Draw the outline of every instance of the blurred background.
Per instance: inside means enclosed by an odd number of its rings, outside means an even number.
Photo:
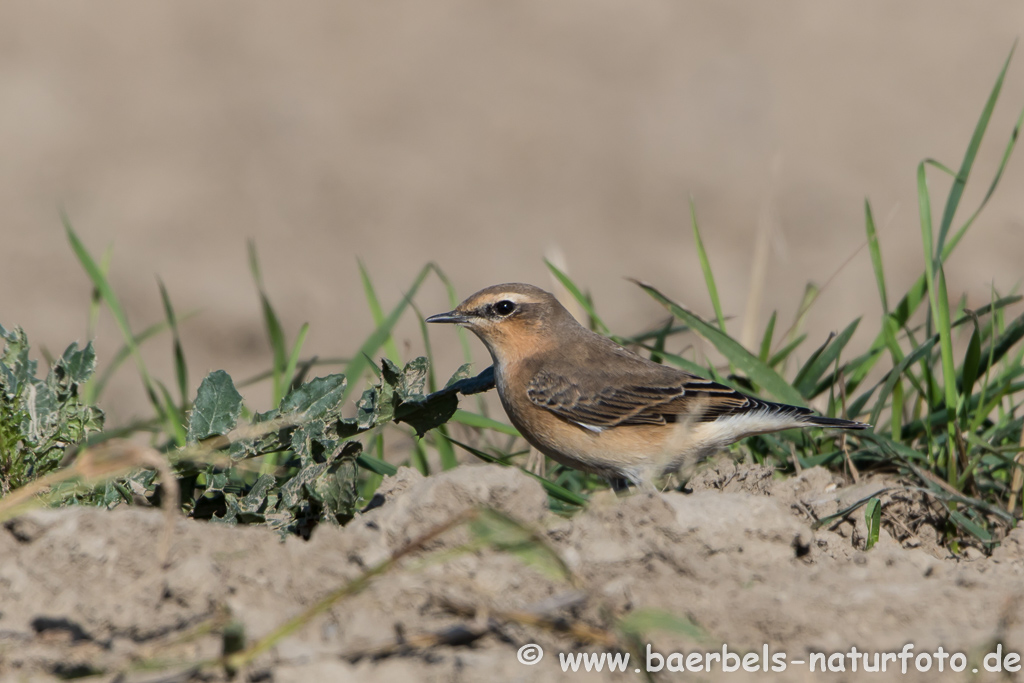
[[[692,196],[733,333],[763,327],[773,309],[787,328],[808,281],[827,286],[806,322],[811,335],[803,356],[855,317],[881,315],[865,241],[864,198],[872,201],[893,301],[923,268],[915,183],[916,163],[929,156],[957,168],[997,74],[1024,24],[1022,3],[899,2],[783,3],[580,0],[478,3],[469,1],[67,3],[30,1],[0,4],[0,324],[25,327],[31,341],[58,355],[71,340],[85,341],[91,285],[67,244],[58,211],[64,210],[94,256],[113,246],[110,277],[136,331],[163,318],[156,278],[164,280],[179,313],[200,309],[182,328],[193,388],[208,371],[224,368],[238,380],[270,367],[270,353],[245,249],[248,238],[257,243],[268,291],[291,340],[303,322],[312,324],[304,355],[347,356],[374,328],[361,287],[357,259],[364,261],[386,309],[395,305],[426,261],[437,262],[463,296],[506,280],[552,285],[543,258],[552,255],[591,293],[611,329],[626,335],[664,319],[663,310],[624,277],[641,277],[706,317],[712,313],[692,239],[688,203]],[[973,307],[1017,286],[1024,271],[1024,159],[1015,158],[990,204],[947,266],[951,299],[966,291]],[[1016,56],[956,224],[976,207],[995,171],[1024,100],[1024,55]],[[149,413],[136,372],[127,364],[104,398],[111,425]],[[462,361],[453,331],[431,330],[443,379]],[[148,341],[145,352],[154,374],[171,384],[170,338]],[[424,315],[450,308],[442,284],[430,278],[415,299]],[[97,339],[101,368],[123,341],[105,311]],[[422,346],[412,311],[397,333],[400,347],[411,356]],[[929,172],[937,217],[949,182],[937,172]],[[254,408],[267,408],[267,385],[246,392]],[[850,346],[857,351],[872,341],[865,331]],[[480,344],[473,342],[480,370],[488,362]],[[748,309],[752,280],[761,295]],[[766,259],[754,264],[759,240]]]

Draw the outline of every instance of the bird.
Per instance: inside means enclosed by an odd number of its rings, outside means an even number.
[[[469,297],[451,311],[426,317],[427,323],[450,323],[470,329],[484,344],[492,358],[497,395],[510,421],[530,445],[562,465],[637,486],[652,486],[655,478],[693,466],[726,446],[748,436],[801,427],[818,427],[859,430],[871,427],[865,423],[816,415],[807,408],[765,401],[689,372],[652,361],[581,325],[551,293],[529,284],[511,283],[487,287]]]

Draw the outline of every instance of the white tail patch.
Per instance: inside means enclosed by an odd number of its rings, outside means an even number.
[[[708,441],[726,444],[731,443],[747,436],[772,432],[792,428],[810,426],[807,422],[801,421],[794,415],[781,412],[770,406],[766,406],[748,412],[726,415],[717,419],[712,422],[701,425],[701,430]]]

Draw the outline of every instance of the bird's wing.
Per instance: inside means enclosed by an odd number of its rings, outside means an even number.
[[[605,381],[589,387],[563,373],[541,370],[535,373],[527,388],[528,398],[537,405],[593,431],[626,424],[662,424],[680,421],[707,422],[726,415],[737,414],[763,407],[765,403],[720,384],[684,372],[657,366],[669,372],[640,372],[614,378],[608,377]]]

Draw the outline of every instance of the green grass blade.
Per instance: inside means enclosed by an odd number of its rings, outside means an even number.
[[[937,245],[937,251],[941,253],[955,213],[959,205],[965,186],[991,117],[999,97],[1005,76],[1016,47],[1015,43],[1008,56],[991,91],[988,99],[976,126],[960,167],[949,192],[940,227]]]
[[[868,550],[876,544],[879,539],[881,515],[881,504],[878,498],[871,498],[867,503],[865,507],[865,519],[867,526],[867,536],[864,550]]]
[[[950,409],[947,427],[949,438],[947,464],[947,476],[950,483],[956,483],[956,458],[953,450],[956,430],[955,423],[955,408],[957,404],[957,390],[952,348],[950,313],[943,269],[934,249],[930,201],[925,172],[927,160],[918,164],[917,181],[920,219],[923,245],[926,258],[926,267],[925,272],[929,295],[931,313],[939,335],[945,400],[945,405]]]
[[[895,383],[892,389],[892,401],[890,415],[890,433],[893,439],[898,441],[901,440],[903,419],[904,399],[903,383],[897,373]]]
[[[761,342],[759,356],[760,360],[767,363],[769,360],[771,346],[773,338],[774,330],[777,318],[777,311],[773,311]]]
[[[662,350],[659,354],[664,362],[666,361],[682,369],[687,372],[703,377],[710,377],[713,373],[713,368],[706,368],[688,359],[673,353]],[[642,348],[653,351],[653,347],[645,345],[640,345]]]
[[[998,168],[984,197],[977,208],[952,237],[945,241],[939,251],[940,257],[943,262],[950,256],[988,202],[999,184],[1019,137],[1019,133],[1024,120],[1024,109],[1022,109],[1006,146]],[[926,275],[922,274],[908,290],[894,310],[900,325],[904,325],[924,299],[926,290]],[[848,384],[848,391],[851,391],[864,379],[875,363],[868,363],[861,367],[856,375],[852,376]],[[884,340],[881,332],[870,348],[875,351],[883,346]],[[966,178],[961,179],[966,182]]]
[[[783,336],[791,342],[799,336],[807,315],[820,293],[820,288],[812,282],[808,282],[805,286],[804,293],[793,322],[790,327]]]
[[[805,332],[787,344],[770,358],[767,364],[771,367],[775,368],[786,360],[792,352],[802,344],[806,339],[807,335]]]
[[[375,326],[379,327],[385,322],[385,317],[377,296],[371,279],[361,259],[356,259],[359,269],[365,296],[374,321]],[[397,364],[401,364],[401,359],[393,337],[389,335],[384,344],[385,351],[390,359]]]
[[[883,314],[888,315],[889,311],[884,272],[881,253],[870,203],[865,199],[865,217],[868,245],[877,286],[883,310]]]
[[[962,366],[961,375],[961,392],[968,398],[970,397],[974,384],[978,377],[981,360],[981,352],[980,331],[978,322],[975,320],[975,327],[967,348]]]
[[[432,269],[445,287],[447,293],[450,309],[454,309],[460,301],[454,287],[444,271],[437,264],[432,264]],[[461,344],[463,352],[464,362],[471,362],[472,358],[468,334],[466,330],[459,326],[457,328],[457,334]]]
[[[579,506],[585,506],[588,501],[587,497],[573,492],[521,467],[517,467],[520,471],[539,481],[549,495],[563,502]],[[511,466],[500,458],[493,456],[452,438],[452,442],[478,458],[486,462],[506,466]]]
[[[691,197],[689,204],[693,235],[706,285],[713,307],[720,331],[726,332],[725,321],[709,259],[700,234],[693,198]]]
[[[420,270],[408,291],[401,300],[384,320],[364,342],[346,367],[344,373],[349,380],[342,397],[343,402],[360,384],[360,380],[371,364],[366,360],[375,354],[391,335],[393,329],[415,295],[425,278],[434,268],[433,264],[428,264]]]
[[[295,382],[295,374],[299,361],[299,357],[307,335],[309,330],[309,323],[304,323],[300,329],[285,368],[283,375],[285,382],[286,392],[290,390]]]
[[[878,421],[886,400],[898,380],[906,371],[909,366],[928,355],[931,349],[938,340],[934,337],[930,337],[927,341],[908,354],[890,371],[883,385],[881,392],[876,399],[876,403],[868,423],[877,425]]]
[[[100,293],[112,313],[132,356],[135,360],[138,371],[148,397],[154,407],[160,412],[160,402],[156,394],[148,371],[142,357],[123,308],[108,281],[73,229],[68,216],[62,212],[61,217],[72,249],[95,287]]]
[[[287,354],[285,338],[283,328],[266,292],[260,268],[255,241],[249,240],[248,245],[249,261],[250,269],[258,290],[266,329],[273,356],[273,405],[278,405],[283,397],[287,381],[284,376],[284,372],[287,361]]]
[[[991,344],[989,348],[982,352],[982,359],[979,364],[978,373],[983,374],[988,372],[992,366],[1003,358],[1017,342],[1024,338],[1024,313],[1013,321],[998,338]]]
[[[805,399],[809,399],[813,397],[816,384],[818,380],[838,358],[841,352],[845,348],[860,322],[860,318],[857,318],[838,335],[833,338],[830,344],[826,342],[826,348],[808,361],[798,374],[792,385],[797,389]]]
[[[446,425],[441,425],[432,432],[434,440],[434,444],[438,452],[439,457],[443,470],[448,470],[457,466],[458,462],[448,434],[448,430]]]
[[[674,319],[670,317],[662,328],[660,333],[654,339],[650,354],[650,361],[661,364],[664,359],[663,355],[665,348],[667,338],[673,327]]]
[[[326,366],[343,366],[351,362],[350,358],[341,357],[323,358],[314,356],[304,360],[300,359],[297,364],[297,368],[307,368]],[[272,378],[273,374],[273,369],[269,369],[236,383],[236,388],[241,388],[253,385],[264,380]]]
[[[717,328],[708,324],[691,312],[669,299],[654,287],[645,283],[634,281],[651,296],[669,309],[674,315],[683,320],[696,332],[713,344],[726,358],[729,362],[778,399],[792,405],[805,406],[803,398],[797,390],[789,384],[774,370],[744,348],[737,342]]]
[[[87,405],[95,404],[99,399],[106,385],[123,362],[132,356],[132,349],[127,343],[120,347],[106,367],[101,375],[91,380],[83,388],[83,400]],[[134,341],[137,346],[141,346],[144,342],[169,328],[168,322],[164,321],[152,325],[134,336]],[[183,322],[197,315],[198,311],[191,311],[179,317],[179,322]]]
[[[551,262],[545,258],[545,263],[551,272],[573,297],[585,311],[589,317],[597,331],[606,335],[610,334],[610,330],[598,315],[594,307],[592,302],[567,275]]]
[[[413,439],[413,451],[410,456],[410,465],[416,469],[425,476],[430,476],[430,470],[426,449],[423,443],[422,439]]]
[[[158,380],[154,380],[162,395],[164,402],[164,417],[165,425],[169,434],[171,434],[178,447],[182,448],[186,445],[187,433],[184,426],[185,422],[183,412],[179,410],[169,392],[164,384]]]
[[[458,408],[450,421],[481,429],[487,429],[511,436],[518,437],[522,435],[513,427],[507,424],[482,415]]]
[[[94,286],[91,293],[87,331],[87,339],[95,339],[97,333],[98,319],[103,300],[101,292]],[[108,245],[103,254],[100,265],[100,271],[105,279],[108,275],[112,257],[113,249],[112,245]]]
[[[177,319],[164,283],[158,277],[158,284],[167,320],[172,333],[172,338],[175,372],[182,406],[188,405],[189,395],[187,381],[187,367],[178,329]]]
[[[376,474],[386,476],[393,476],[399,471],[397,467],[383,460],[361,453],[356,458],[356,463],[365,469]]]

